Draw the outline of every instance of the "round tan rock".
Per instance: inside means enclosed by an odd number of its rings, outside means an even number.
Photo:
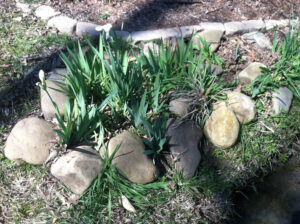
[[[207,42],[207,43],[210,47],[212,52],[216,51],[220,44],[221,39],[224,33],[224,31],[220,30],[205,30],[201,32],[193,37],[193,45],[201,46],[202,48],[202,44],[198,37],[200,37]]]
[[[61,91],[63,90],[63,84],[53,80],[46,80],[47,90],[52,98],[53,101],[57,104],[59,111],[62,117],[64,114],[64,110],[66,101],[68,97],[65,93],[60,92],[54,89],[62,90]],[[44,115],[44,119],[48,120],[56,117],[55,116],[56,111],[49,97],[44,90],[41,89],[41,108]]]
[[[211,115],[207,120],[204,127],[204,133],[207,138],[217,147],[224,148],[228,148],[235,144],[236,141],[238,137],[239,131],[239,123],[234,113],[231,108],[227,106],[224,102],[217,104]]]
[[[88,189],[91,184],[101,171],[103,166],[103,162],[98,153],[89,146],[82,145],[72,149],[66,154],[65,154],[52,164],[51,169],[51,174],[57,178],[61,181],[75,193],[81,195],[84,191]]]
[[[227,93],[228,99],[228,104],[232,109],[240,122],[243,124],[249,123],[251,121],[255,118],[256,112],[256,107],[250,98],[250,97],[238,92],[229,92]]]
[[[110,157],[118,146],[120,146],[114,157],[112,163],[124,173],[129,180],[135,183],[143,184],[151,182],[155,180],[158,175],[158,171],[151,160],[144,154],[145,150],[145,147],[142,140],[138,135],[130,133],[129,131],[124,131],[124,132],[116,136],[109,141],[108,148],[108,154]]]
[[[13,161],[17,161],[22,160],[32,164],[43,164],[49,155],[49,151],[52,145],[51,141],[55,140],[55,133],[52,128],[50,123],[44,120],[37,118],[27,118],[20,121],[15,125],[10,134],[7,140],[6,145],[4,151],[7,158]]]
[[[258,62],[254,62],[249,65],[243,70],[240,72],[238,76],[240,83],[245,84],[249,84],[253,81],[259,76],[263,74],[262,73],[261,67],[267,67],[263,64]]]

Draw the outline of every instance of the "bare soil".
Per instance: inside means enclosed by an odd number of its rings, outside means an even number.
[[[120,28],[124,24],[124,29],[129,31],[136,30],[143,30],[181,26],[188,25],[194,25],[203,22],[225,22],[238,20],[265,19],[285,19],[294,18],[300,15],[300,0],[128,0],[122,1],[110,0],[84,0],[80,1],[70,0],[62,0],[52,1],[48,0],[47,4],[51,5],[63,13],[68,15],[81,21],[89,21],[94,22],[100,25],[110,23],[116,28]]]

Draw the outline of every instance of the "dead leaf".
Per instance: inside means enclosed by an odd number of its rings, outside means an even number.
[[[256,52],[252,51],[250,53],[252,63],[253,62],[254,62],[256,58]]]

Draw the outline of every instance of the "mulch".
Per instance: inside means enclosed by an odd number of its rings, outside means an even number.
[[[257,19],[285,19],[294,18],[300,15],[300,0],[126,0],[122,1],[110,0],[83,0],[79,1],[71,0],[60,0],[52,1],[48,0],[47,4],[51,5],[58,10],[80,21],[87,21],[96,23],[100,25],[111,23],[116,28],[123,27],[126,31],[143,30],[200,24],[200,22],[224,22]]]

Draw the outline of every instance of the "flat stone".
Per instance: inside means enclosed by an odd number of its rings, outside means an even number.
[[[65,68],[56,68],[54,69],[49,72],[48,73],[46,79],[49,80],[65,80],[65,77],[63,75],[68,73],[68,70]]]
[[[246,21],[242,21],[243,25],[244,24],[246,32],[258,31],[266,28],[265,24],[263,20],[248,20]]]
[[[201,159],[201,155],[199,149],[200,142],[202,138],[202,133],[201,128],[192,121],[182,121],[174,119],[170,119],[167,123],[167,131],[166,135],[168,139],[168,144],[170,148],[170,151],[174,161],[176,170],[182,173],[184,178],[189,178],[193,177],[199,165]]]
[[[201,46],[202,48],[202,44],[198,37],[200,37],[205,40],[210,47],[212,52],[216,51],[220,44],[220,41],[224,33],[223,31],[219,30],[205,30],[195,35],[193,39],[193,45],[197,46]]]
[[[53,27],[57,28],[59,32],[70,35],[73,34],[74,31],[76,26],[77,21],[73,19],[66,16],[60,15],[62,16],[58,16],[51,18],[48,22],[48,27]]]
[[[240,72],[238,76],[240,83],[245,84],[249,84],[253,81],[259,76],[262,74],[262,71],[260,67],[267,67],[263,64],[258,62],[254,62],[249,65],[243,70]]]
[[[108,148],[108,155],[111,156],[119,145],[119,148],[114,157],[112,163],[131,181],[135,183],[143,184],[147,183],[152,182],[158,177],[158,170],[154,165],[151,159],[150,159],[144,154],[145,150],[144,144],[142,140],[138,135],[130,133],[129,131],[125,131],[120,134],[114,137],[109,141]]]
[[[60,12],[55,11],[52,7],[44,5],[43,5],[39,7],[38,7],[35,12],[35,15],[43,20],[46,20],[52,17],[56,16],[60,14]]]
[[[165,29],[150,30],[144,31],[137,31],[133,32],[130,34],[133,42],[135,43],[140,42],[148,42],[153,40],[157,40],[162,39],[175,37],[173,38],[181,38],[182,34],[179,28],[167,28]]]
[[[246,31],[246,27],[245,26],[242,22],[227,22],[229,23],[224,23],[225,31],[226,35],[230,35],[240,33],[242,33]]]
[[[169,105],[169,109],[171,113],[177,116],[182,118],[183,117],[188,114],[189,101],[188,99],[180,98],[170,101]]]
[[[248,41],[250,43],[256,43],[259,47],[268,49],[272,49],[272,45],[270,41],[263,33],[259,32],[255,31],[257,32],[252,32],[244,34],[242,37]]]
[[[102,31],[97,31],[95,28],[99,26],[96,24],[85,22],[78,22],[76,26],[76,35],[80,37],[81,37],[85,36],[94,38],[99,36]]]
[[[6,144],[4,150],[5,156],[10,160],[18,162],[21,160],[31,164],[35,164],[36,165],[44,163],[49,155],[49,151],[53,144],[54,143],[50,143],[55,140],[55,133],[52,128],[51,124],[44,120],[34,117],[29,117],[31,118],[26,118],[20,121],[15,125],[7,139]]]
[[[53,80],[46,80],[47,90],[53,101],[57,104],[59,111],[60,115],[63,117],[64,113],[65,104],[68,98],[68,96],[64,93],[57,91],[54,89],[63,90],[64,86],[63,84]],[[48,120],[55,118],[56,111],[49,97],[44,90],[41,89],[41,108],[45,119]]]
[[[223,103],[218,103],[214,108],[214,110],[207,120],[206,120],[204,128],[204,133],[207,138],[217,147],[224,148],[228,148],[234,145],[237,140],[239,133],[239,123],[232,109],[225,104],[227,103],[221,102]]]
[[[217,30],[225,32],[223,31],[225,31],[225,27],[223,23],[213,22],[201,22],[199,26],[204,30]]]
[[[275,112],[276,116],[277,115],[282,111],[288,113],[290,108],[293,97],[293,93],[286,87],[280,87],[280,88],[272,93],[272,104],[273,108],[272,108]]]
[[[193,25],[195,26],[184,26],[179,28],[183,38],[189,37],[193,34],[195,34],[200,31],[203,31],[203,28],[202,27],[198,25]]]
[[[265,20],[266,28],[266,30],[268,30],[272,29],[276,27],[284,27],[288,25],[289,24],[289,20]]]
[[[22,12],[27,14],[31,12],[31,10],[29,4],[17,2],[16,5],[16,7],[20,9]]]
[[[250,122],[255,118],[256,112],[256,107],[252,101],[250,97],[249,97],[244,94],[237,92],[229,92],[227,93],[228,99],[228,104],[232,109],[235,113],[236,116],[240,122],[240,123],[245,124]]]
[[[126,31],[115,30],[111,30],[110,33],[111,36],[113,37],[117,37],[119,39],[130,41],[132,41],[130,33]]]
[[[61,157],[51,165],[51,174],[58,179],[65,185],[69,188],[76,194],[81,195],[84,191],[88,189],[91,184],[101,171],[103,166],[103,162],[98,153],[89,146],[78,146],[66,154]]]
[[[235,22],[229,22],[224,24],[225,28],[225,31],[227,35],[237,34],[249,32],[260,30],[265,28],[265,23],[261,20],[247,20],[249,21]]]

